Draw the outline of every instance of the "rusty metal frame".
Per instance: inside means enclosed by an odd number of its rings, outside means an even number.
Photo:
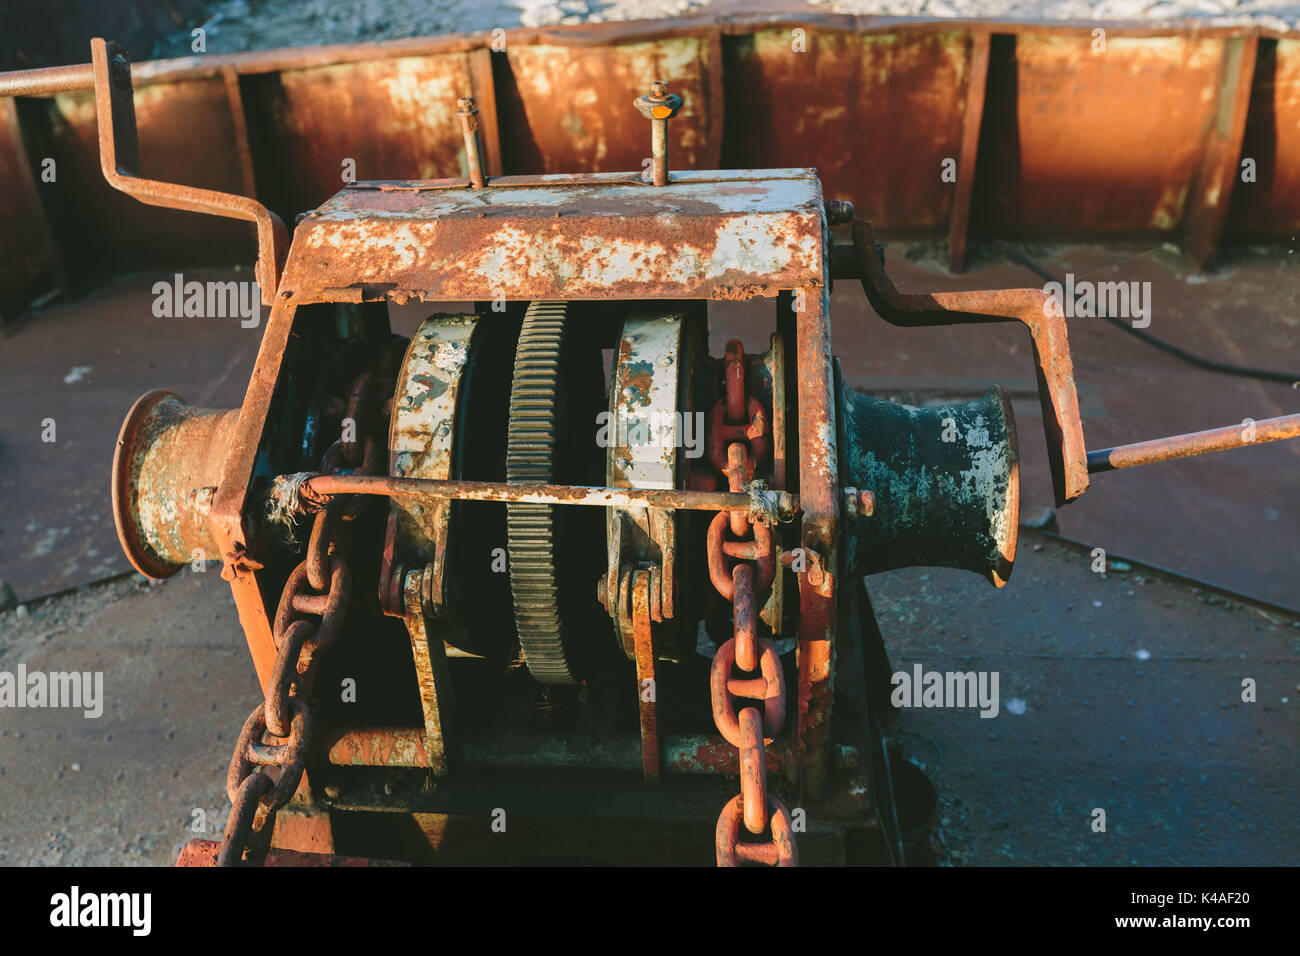
[[[1238,179],[1259,43],[1258,35],[1227,39],[1214,122],[1208,131],[1199,176],[1185,216],[1182,228],[1184,248],[1195,267],[1202,270],[1212,264],[1220,244],[1235,184]]]
[[[820,799],[825,789],[833,697],[839,568],[840,495],[829,303],[829,257],[825,257],[819,277],[796,291],[797,315],[795,325],[795,363],[799,396],[798,485],[802,514],[800,540],[805,552],[817,557],[809,566],[824,569],[816,584],[812,573],[799,575],[800,609],[798,640],[797,733],[801,794],[809,802]]]
[[[255,567],[240,565],[248,546],[247,512],[253,466],[298,304],[415,299],[473,301],[482,299],[486,276],[510,298],[678,298],[729,299],[775,296],[791,289],[808,306],[795,318],[801,407],[799,501],[804,513],[802,544],[819,556],[811,566],[833,569],[837,554],[839,497],[828,312],[829,232],[819,181],[812,170],[676,173],[672,189],[654,189],[631,173],[511,178],[471,192],[461,180],[430,183],[369,183],[348,188],[300,224],[268,323],[211,514],[214,535],[227,559],[232,588],[260,680],[266,685],[275,650]],[[829,744],[836,575],[827,572],[801,581],[799,714],[793,760],[782,768],[802,781],[807,799],[816,800],[824,789]],[[574,258],[575,274],[558,273],[546,255],[572,255],[567,244],[592,238],[628,244],[618,252],[632,266],[623,281],[609,282],[600,255]],[[465,267],[485,247],[517,267],[532,255],[540,265],[534,271],[500,269],[477,277]],[[329,494],[332,482],[366,483],[369,479],[321,477],[318,492]],[[419,750],[423,766],[431,766],[426,727]],[[753,266],[759,241],[773,246],[766,259]],[[519,234],[504,243],[495,233],[504,226]],[[592,489],[547,488],[548,492],[591,494]],[[399,480],[382,478],[372,483],[377,491]],[[327,254],[326,250],[348,247],[346,258]],[[675,758],[665,752],[662,766],[671,771]],[[427,241],[409,244],[425,228]],[[377,276],[393,276],[395,281],[376,283]],[[687,266],[670,258],[687,254]],[[681,497],[708,493],[667,492]]]
[[[950,219],[948,238],[949,270],[955,273],[964,272],[972,198],[975,180],[980,136],[985,103],[991,41],[991,33],[982,30],[973,32],[971,36],[970,75],[968,83],[962,133],[961,151]]]
[[[654,188],[634,173],[498,178],[488,190],[465,189],[466,180],[402,183],[371,183],[348,186],[299,222],[281,286],[294,303],[382,301],[474,301],[490,290],[509,299],[740,299],[775,296],[781,291],[805,286],[809,275],[820,277],[824,243],[821,192],[813,169],[675,172],[672,189]],[[330,254],[347,247],[347,257]]]
[[[253,479],[256,456],[267,424],[267,416],[282,372],[288,343],[293,327],[296,310],[285,298],[277,296],[271,308],[249,385],[239,412],[235,430],[210,512],[209,521],[213,536],[226,563],[226,576],[230,584],[238,615],[263,692],[269,687],[277,651],[272,634],[272,619],[276,608],[266,604],[258,584],[257,571],[260,566],[242,559],[248,554],[251,531],[243,521]]]
[[[509,767],[524,769],[580,768],[586,770],[644,774],[644,753],[637,739],[628,736],[619,746],[603,740],[595,753],[567,737],[533,736],[516,749],[493,737],[480,738],[469,732],[458,735],[453,750],[459,767]],[[345,767],[428,768],[430,759],[426,736],[420,728],[401,727],[334,728],[320,745],[319,755],[331,765]],[[661,772],[676,775],[738,775],[739,767],[738,751],[718,735],[663,735],[659,737]],[[779,739],[765,749],[767,772],[792,776],[796,769],[794,753]],[[831,762],[836,768],[856,767],[862,759],[858,748],[841,744],[831,754]]]
[[[631,596],[636,678],[642,754],[643,775],[647,783],[659,783],[662,772],[662,761],[658,715],[656,669],[656,655],[651,612],[651,598],[652,576],[648,569],[632,570]]]

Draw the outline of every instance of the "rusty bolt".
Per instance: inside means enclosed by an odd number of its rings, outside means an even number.
[[[832,226],[850,222],[854,219],[854,208],[852,203],[848,201],[830,199],[825,201],[825,208],[828,224]]]
[[[261,569],[265,566],[249,554],[244,544],[236,542],[231,551],[226,552],[223,556],[223,568],[221,572],[221,578],[229,582],[233,582],[238,574],[247,574]]]
[[[842,489],[843,501],[843,511],[847,517],[870,516],[874,513],[874,494],[870,491],[850,487]]]
[[[652,124],[652,145],[653,181],[655,186],[666,186],[669,180],[667,161],[668,148],[667,137],[667,121],[677,115],[684,102],[683,97],[668,92],[667,84],[659,79],[651,83],[651,93],[635,98],[634,105]]]
[[[458,101],[458,114],[460,118],[470,180],[472,188],[481,188],[485,185],[478,131],[478,111],[472,97],[460,97]]]

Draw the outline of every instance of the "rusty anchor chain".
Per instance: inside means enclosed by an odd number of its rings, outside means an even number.
[[[795,867],[798,859],[789,809],[766,789],[766,748],[783,728],[786,714],[785,677],[774,644],[756,633],[760,599],[775,580],[775,555],[771,526],[753,519],[747,510],[718,511],[707,532],[707,560],[710,579],[717,592],[733,603],[733,637],[717,648],[709,674],[713,717],[720,735],[739,750],[741,793],[726,804],[717,823],[715,839],[718,866],[736,866],[746,862]],[[744,352],[739,340],[727,343],[724,365],[725,394],[712,409],[709,445],[711,463],[726,477],[731,492],[743,491],[771,450],[770,418],[762,404],[745,390]],[[750,837],[771,834],[766,842],[740,839],[742,824]],[[733,677],[733,668],[748,676]]]
[[[347,563],[352,524],[368,499],[363,496],[337,496],[315,514],[305,559],[290,573],[282,592],[272,628],[277,655],[263,702],[250,714],[239,735],[227,776],[227,790],[232,806],[217,860],[219,866],[262,864],[270,847],[276,814],[291,800],[299,787],[313,740],[313,723],[309,700],[319,660],[340,638],[351,594],[351,577]],[[354,377],[346,401],[345,421],[353,421],[357,432],[351,441],[335,440],[322,457],[322,473],[377,473],[384,447],[375,427],[377,389],[383,381],[371,370]],[[278,777],[268,774],[269,767],[278,767]]]

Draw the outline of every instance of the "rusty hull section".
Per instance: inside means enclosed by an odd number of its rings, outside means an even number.
[[[1285,241],[1300,224],[1300,41],[1295,34],[1247,26],[1092,24],[1030,25],[989,21],[904,21],[811,14],[782,20],[742,17],[508,31],[503,50],[481,34],[137,63],[133,70],[143,176],[257,199],[286,222],[326,201],[344,182],[348,159],[357,179],[445,179],[469,175],[456,113],[458,96],[475,97],[489,176],[641,169],[650,152],[643,125],[627,102],[655,76],[687,100],[672,126],[674,169],[816,167],[830,196],[853,198],[885,236],[947,236],[959,267],[967,237],[1184,238],[1196,265],[1210,263],[1219,241]],[[37,242],[0,271],[0,298],[10,312],[46,289],[142,268],[249,261],[250,230],[245,226],[141,208],[110,189],[99,172],[90,68],[76,65],[0,76],[0,164],[19,172],[0,208],[0,233],[26,236],[34,214]],[[45,158],[57,160],[57,182],[38,179]],[[1256,160],[1255,181],[1236,175],[1242,157]],[[1106,29],[1105,51],[1096,50],[1092,29]],[[956,178],[940,175],[948,160],[958,165]]]
[[[415,57],[404,57],[312,67],[250,77],[240,82],[250,116],[250,140],[257,143],[275,142],[275,149],[257,149],[254,160],[260,188],[288,215],[309,211],[352,179],[356,181],[409,178],[428,179],[470,175],[455,103],[460,96],[473,96],[480,111],[488,175],[501,174],[501,158],[493,96],[490,52],[478,49]]]
[[[806,30],[806,52],[794,52],[791,27],[775,26],[747,36],[730,38],[726,71],[728,122],[722,165],[815,166],[828,197],[850,199],[892,235],[943,234],[951,213],[955,186],[939,181],[943,159],[960,155],[973,33],[963,27],[872,32]]]
[[[653,78],[664,80],[673,92],[682,96],[686,104],[670,123],[673,169],[714,169],[723,167],[721,151],[724,140],[721,38],[715,31],[696,35],[671,36],[637,42],[579,46],[551,43],[507,45],[503,55],[511,80],[500,93],[504,143],[510,158],[507,172],[540,174],[640,170],[644,159],[650,155],[644,120],[628,104]],[[810,165],[803,161],[773,165]]]

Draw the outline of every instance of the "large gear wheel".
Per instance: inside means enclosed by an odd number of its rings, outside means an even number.
[[[554,481],[560,368],[568,306],[566,302],[533,302],[527,309],[517,346],[510,400],[506,461],[506,480],[513,483],[549,483]],[[551,505],[507,504],[507,529],[510,577],[517,633],[527,667],[535,679],[546,684],[572,684],[577,682],[562,626],[556,568],[556,509]]]

